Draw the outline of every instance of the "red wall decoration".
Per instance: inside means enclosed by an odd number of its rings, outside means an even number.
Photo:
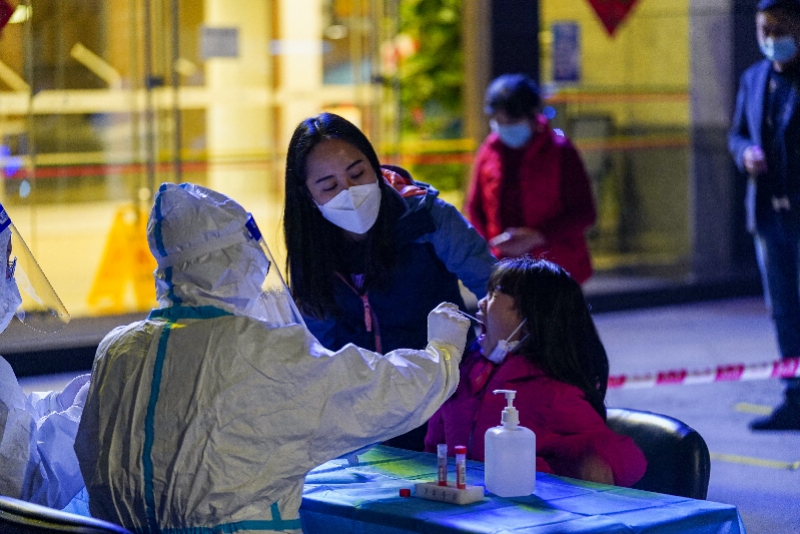
[[[6,0],[0,0],[0,31],[6,25],[14,12],[15,8],[10,5]]]
[[[613,36],[617,28],[624,20],[628,16],[634,5],[639,0],[588,0],[601,20],[610,36]]]

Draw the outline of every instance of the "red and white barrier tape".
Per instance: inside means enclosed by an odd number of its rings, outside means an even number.
[[[698,371],[691,371],[683,369],[659,372],[657,374],[627,375],[610,376],[608,382],[608,389],[625,388],[647,388],[665,385],[682,385],[737,381],[800,377],[800,357],[784,359],[770,363],[725,365]]]

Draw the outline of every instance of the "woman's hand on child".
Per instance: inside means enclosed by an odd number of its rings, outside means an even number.
[[[612,470],[609,464],[605,460],[594,454],[585,457],[579,466],[579,471],[578,478],[588,481],[611,485],[615,484]]]
[[[523,255],[531,251],[532,249],[545,244],[546,240],[541,232],[537,230],[523,227],[517,228],[508,228],[501,234],[489,241],[490,246],[497,248],[501,255],[514,257]]]

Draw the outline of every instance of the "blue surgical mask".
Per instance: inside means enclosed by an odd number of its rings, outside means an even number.
[[[784,63],[794,58],[797,52],[797,46],[793,37],[789,36],[782,36],[777,38],[767,37],[763,40],[759,40],[759,47],[762,53],[768,60],[780,63]]]
[[[526,144],[530,139],[532,135],[531,129],[527,121],[508,125],[501,125],[493,120],[490,123],[491,130],[497,133],[501,141],[507,146],[511,148],[520,148]]]

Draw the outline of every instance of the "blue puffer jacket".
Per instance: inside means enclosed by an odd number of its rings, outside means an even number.
[[[496,260],[492,255],[486,242],[458,211],[455,207],[438,198],[438,191],[429,185],[411,181],[406,173],[406,178],[415,186],[424,189],[424,194],[405,198],[391,189],[396,201],[406,206],[396,223],[397,263],[384,289],[372,289],[361,295],[352,276],[344,274],[334,277],[334,296],[340,311],[337,315],[321,320],[306,316],[305,320],[310,330],[327,349],[336,350],[349,343],[383,353],[399,348],[421,349],[427,345],[427,315],[435,306],[444,301],[453,302],[464,310],[464,303],[459,290],[458,279],[479,298],[484,297],[490,272]],[[347,253],[358,254],[360,249],[355,247]]]

